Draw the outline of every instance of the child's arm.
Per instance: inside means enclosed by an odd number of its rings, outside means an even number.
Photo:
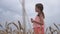
[[[44,19],[42,15],[38,18],[40,19],[40,23],[44,24]]]
[[[43,24],[36,21],[31,18],[31,22],[34,23],[36,23],[40,25],[44,25]]]
[[[36,23],[40,25],[44,25],[42,23],[35,21],[32,22],[35,23]]]

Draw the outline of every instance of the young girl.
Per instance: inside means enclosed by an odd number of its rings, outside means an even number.
[[[45,17],[43,11],[43,5],[41,3],[37,3],[39,4],[36,4],[35,9],[38,14],[37,15],[34,21],[31,17],[31,21],[33,24],[34,34],[44,34],[44,19]]]

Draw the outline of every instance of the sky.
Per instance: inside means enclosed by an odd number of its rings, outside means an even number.
[[[53,23],[60,24],[60,0],[25,0],[25,7],[27,16],[26,21],[27,19],[27,28],[33,27],[31,26],[33,25],[30,20],[30,18],[33,18],[34,19],[37,13],[35,11],[35,4],[38,3],[42,3],[44,6],[44,11],[43,9],[45,16],[45,20],[44,18],[45,23],[45,27],[47,27],[53,24]],[[0,24],[5,24],[6,21],[10,22],[11,21],[18,21],[19,20],[22,24],[22,5],[21,4],[22,0],[18,1],[20,0],[0,0]],[[29,21],[30,23],[28,23]]]

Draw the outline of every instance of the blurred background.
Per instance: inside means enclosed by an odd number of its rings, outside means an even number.
[[[30,30],[29,29],[33,30],[33,24],[31,23],[30,18],[33,18],[34,19],[37,13],[35,11],[35,4],[38,3],[42,3],[44,5],[44,9],[45,19],[44,18],[45,24],[45,29],[49,27],[50,26],[53,28],[57,28],[52,24],[60,25],[60,0],[25,0],[25,6],[26,16],[26,20],[25,18],[26,22],[26,31]],[[23,17],[22,19],[23,15],[22,16],[23,12],[22,5],[22,0],[0,0],[0,24],[2,25],[0,28],[2,30],[6,27],[5,26],[6,22],[9,23],[13,22],[17,24],[18,25],[17,21],[18,23],[18,19],[22,25],[23,28]],[[12,25],[11,25],[13,30],[17,28],[16,27]],[[59,25],[58,28],[60,28]],[[1,28],[2,27],[3,25],[3,28]]]

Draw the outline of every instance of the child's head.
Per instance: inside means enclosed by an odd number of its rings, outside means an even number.
[[[42,14],[43,16],[44,17],[45,17],[43,11],[43,4],[39,3],[35,5],[35,9],[37,13],[38,11],[38,14]]]
[[[41,13],[43,10],[43,4],[39,3],[35,5],[35,8],[36,12]]]

